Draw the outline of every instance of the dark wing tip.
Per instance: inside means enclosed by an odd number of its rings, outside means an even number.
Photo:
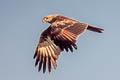
[[[104,32],[104,29],[103,29],[96,27],[90,25],[89,24],[87,29],[95,32],[102,33]]]
[[[34,55],[33,58],[34,60],[36,58],[38,51],[38,47],[37,47]]]
[[[102,29],[101,28],[100,33],[103,33],[104,31],[104,29]]]
[[[45,55],[43,66],[43,73],[45,73],[46,69],[46,57]]]

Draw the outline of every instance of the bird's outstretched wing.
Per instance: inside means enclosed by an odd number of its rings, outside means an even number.
[[[61,50],[65,50],[64,49],[67,51],[73,51],[73,47],[72,49],[73,46],[76,50],[77,48],[77,47],[75,43],[76,43],[78,37],[87,29],[88,25],[89,24],[82,23],[72,20],[66,19],[68,20],[60,21],[56,22],[51,25],[51,32],[52,38],[53,38],[55,43],[60,46]]]
[[[38,70],[39,71],[40,71],[42,66],[43,66],[43,74],[46,70],[46,63],[48,66],[48,71],[51,72],[51,61],[55,70],[57,66],[56,61],[57,60],[59,55],[61,51],[61,50],[58,46],[57,47],[48,35],[46,38],[43,38],[41,37],[37,47],[36,50],[34,57],[35,59],[36,57],[36,61],[35,65],[39,65]]]

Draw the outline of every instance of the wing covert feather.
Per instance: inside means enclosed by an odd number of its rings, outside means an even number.
[[[76,42],[79,36],[87,29],[88,25],[88,24],[77,22],[79,21],[73,21],[68,19],[68,20],[61,21],[51,24],[51,31],[52,39],[55,40],[57,41],[55,41],[58,46],[60,46],[61,50],[65,50],[64,49],[68,52],[68,47],[70,51],[73,52],[73,48],[72,48],[73,46],[76,50],[77,49],[76,44]],[[63,43],[62,44],[58,44],[59,41],[59,43]]]

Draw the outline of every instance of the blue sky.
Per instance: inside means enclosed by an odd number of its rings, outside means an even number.
[[[74,80],[72,79],[81,80],[120,80],[120,35],[119,37],[120,31],[120,4],[119,6],[120,1],[118,0],[0,0],[0,80]],[[79,21],[98,26],[104,29],[106,31],[102,34],[96,33],[90,31],[86,31],[82,36],[80,36],[77,42],[78,48],[78,50],[73,53],[62,52],[58,61],[57,60],[58,66],[56,70],[52,70],[51,74],[50,75],[47,71],[44,75],[42,72],[37,72],[37,68],[34,67],[34,62],[33,57],[35,50],[35,49],[38,43],[41,32],[45,30],[49,25],[49,24],[42,23],[41,21],[44,16],[50,15],[51,14],[59,14],[70,17]]]

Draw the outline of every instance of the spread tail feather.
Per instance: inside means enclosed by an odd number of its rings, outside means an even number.
[[[100,33],[103,33],[104,31],[104,29],[99,28],[89,25],[88,26],[87,30],[88,28],[88,30]]]

